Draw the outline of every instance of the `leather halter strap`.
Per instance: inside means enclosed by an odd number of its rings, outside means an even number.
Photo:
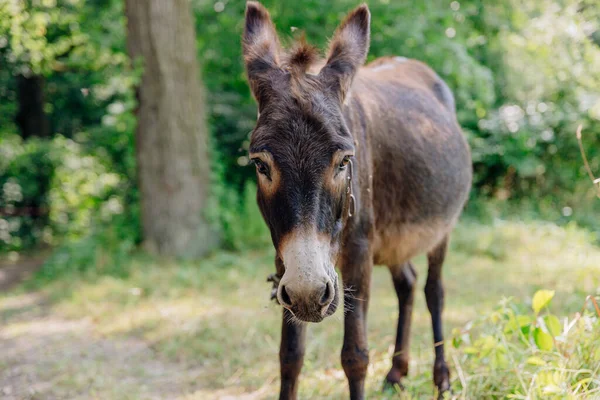
[[[349,160],[348,184],[346,194],[347,192],[348,211],[347,215],[349,218],[353,217],[356,213],[356,199],[353,193],[353,161]]]

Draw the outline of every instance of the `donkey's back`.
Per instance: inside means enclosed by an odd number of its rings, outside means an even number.
[[[454,98],[450,90],[434,71],[421,62],[400,57],[384,57],[376,60],[361,69],[357,75],[351,91],[353,100],[349,107],[361,107],[371,152],[371,166],[375,231],[374,255],[376,263],[390,265],[404,263],[419,253],[428,252],[446,237],[454,225],[466,201],[470,187],[472,174],[469,148],[456,120]]]

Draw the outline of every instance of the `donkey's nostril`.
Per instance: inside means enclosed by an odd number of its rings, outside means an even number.
[[[328,304],[332,301],[333,293],[332,284],[329,282],[326,283],[325,289],[320,299],[319,304],[323,306]]]
[[[284,304],[282,305],[290,307],[292,306],[292,302],[290,297],[287,291],[285,286],[282,286],[281,291],[281,300]]]

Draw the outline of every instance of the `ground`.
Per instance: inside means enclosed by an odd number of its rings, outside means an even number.
[[[34,288],[26,283],[16,284],[0,293],[0,399],[259,399],[275,397],[278,389],[278,348],[281,310],[269,300],[270,286],[264,280],[273,270],[271,249],[241,253],[219,253],[199,262],[167,262],[140,255],[133,256],[125,276],[70,276]],[[488,312],[504,297],[529,298],[538,288],[556,289],[553,311],[559,315],[570,315],[581,310],[586,294],[595,294],[600,286],[600,251],[593,236],[573,226],[559,227],[551,224],[496,221],[487,225],[467,221],[461,224],[453,238],[444,271],[446,291],[445,330],[449,336],[453,328],[460,328],[479,314]],[[347,399],[347,388],[339,357],[342,340],[342,312],[319,324],[310,326],[306,356],[300,384],[300,398]],[[387,269],[378,267],[374,272],[369,317],[370,364],[367,381],[368,398],[403,398],[397,394],[381,394],[381,384],[390,365],[397,314],[397,302]],[[423,295],[419,289],[413,318],[412,357],[405,398],[431,398],[433,393],[431,378],[433,351],[429,317]],[[447,346],[453,379],[457,379],[455,350]],[[426,271],[424,259],[420,257],[417,262],[420,288]]]

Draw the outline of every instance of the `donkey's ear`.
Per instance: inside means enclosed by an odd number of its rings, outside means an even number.
[[[327,86],[334,90],[340,101],[343,102],[345,97],[349,90],[354,76],[356,72],[364,63],[368,52],[370,40],[370,12],[366,4],[362,4],[347,16],[337,29],[331,42],[329,48],[327,63],[320,73]]]
[[[280,46],[278,37],[273,23],[267,10],[259,2],[249,1],[246,6],[245,21],[245,27],[243,37],[243,53],[246,70],[253,94],[260,103],[265,94],[265,86],[268,82],[269,73],[275,70],[279,70],[279,60]]]

